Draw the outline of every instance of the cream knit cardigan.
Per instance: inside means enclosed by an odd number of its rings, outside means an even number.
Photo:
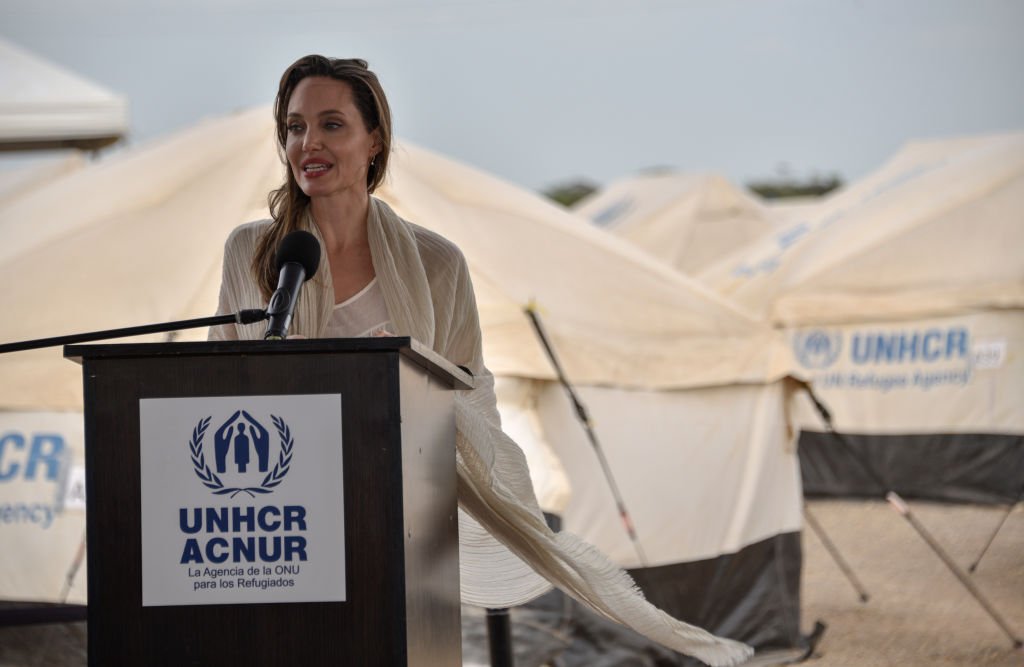
[[[551,584],[600,613],[668,647],[696,657],[712,665],[735,665],[753,653],[749,647],[674,619],[646,601],[629,576],[595,548],[568,532],[553,533],[546,525],[534,495],[525,458],[518,446],[501,431],[491,373],[484,367],[477,309],[467,264],[459,248],[439,235],[400,219],[386,204],[371,196],[367,225],[372,259],[395,334],[413,337],[449,360],[473,371],[476,389],[456,392],[456,458],[460,512],[460,563],[462,598],[465,603],[498,609],[524,603],[549,590]],[[271,223],[267,220],[242,225],[231,233],[225,247],[219,314],[266,306],[249,268],[260,233]],[[290,331],[312,338],[321,337],[334,304],[333,284],[325,252],[315,277],[303,287]],[[211,329],[210,339],[261,339],[264,325],[229,325]],[[306,227],[323,243],[317,227],[307,215]]]

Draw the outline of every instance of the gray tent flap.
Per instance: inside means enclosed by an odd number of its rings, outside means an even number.
[[[632,570],[631,574],[651,602],[677,618],[704,628],[715,634],[741,640],[760,650],[772,648],[791,648],[801,645],[799,600],[802,550],[799,532],[780,534],[748,546],[736,553],[695,562]]]
[[[702,627],[715,634],[744,641],[759,650],[803,648],[806,640],[800,635],[799,592],[802,557],[800,532],[780,534],[748,546],[736,553],[699,561],[630,570],[631,574],[650,602],[677,618]],[[516,667],[648,667],[693,667],[704,664],[666,649],[617,624],[607,621],[577,604],[559,591],[554,591],[528,604],[511,610],[513,646]],[[485,619],[482,611],[466,609],[463,616],[463,659],[468,664],[489,665]]]
[[[852,454],[829,433],[802,431],[799,440],[799,456],[804,492],[808,496],[859,497],[882,497],[887,490],[893,490],[905,497],[939,501],[987,504],[1017,503],[1024,488],[1024,436],[1008,434],[923,434],[895,435],[843,434]],[[889,488],[882,490],[865,468],[864,463],[874,469]]]

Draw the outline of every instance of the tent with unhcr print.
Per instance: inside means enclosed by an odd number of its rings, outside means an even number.
[[[681,618],[758,646],[792,647],[799,644],[800,482],[786,416],[788,352],[778,335],[704,289],[541,198],[410,144],[397,147],[389,183],[379,194],[401,214],[454,240],[468,257],[478,297],[488,363],[498,377],[503,413],[530,457],[544,510],[561,515],[564,524],[630,569],[653,602]],[[209,315],[216,307],[223,241],[236,224],[266,216],[266,194],[283,179],[269,110],[261,109],[204,122],[167,138],[89,164],[0,207],[0,279],[19,286],[0,297],[7,318],[2,339],[10,341]],[[79,568],[84,511],[67,500],[68,483],[80,477],[82,457],[80,369],[52,349],[0,356],[0,427],[11,444],[0,450],[0,471],[20,470],[0,482],[0,505],[52,507],[52,522],[12,521],[0,524],[0,539],[19,548],[0,551],[0,600],[85,603],[84,562]],[[523,306],[533,302],[565,369],[585,400],[639,539],[634,544],[623,529],[606,479],[569,406]],[[58,472],[51,477],[31,465],[37,435],[58,433],[63,445],[52,452]],[[185,331],[171,340],[205,338],[205,331]],[[707,582],[707,573],[725,567],[733,574]]]
[[[0,559],[14,560],[12,578],[22,577],[33,583],[52,549],[66,549],[57,558],[67,563],[73,562],[84,535],[84,475],[79,461],[74,460],[82,445],[81,415],[76,412],[11,412],[0,408],[0,539],[4,545]],[[128,109],[124,98],[57,65],[44,60],[0,38],[0,90],[5,91],[0,102],[0,153],[28,157],[28,151],[62,149],[97,150],[119,140],[128,127]],[[0,172],[0,207],[6,207],[35,190],[39,186],[81,168],[87,163],[83,153],[72,151],[63,156]],[[24,378],[3,374],[0,381],[16,392]],[[35,588],[29,599],[63,597],[59,587],[51,594]],[[0,623],[4,623],[12,606],[0,601]],[[81,609],[67,614],[56,618],[82,618]]]
[[[1024,332],[1024,133],[911,142],[874,173],[824,200],[772,234],[699,274],[698,279],[766,322],[785,329],[800,365],[834,415],[836,427],[896,492],[904,495],[967,502],[1016,502],[1024,490]],[[821,419],[809,410],[801,415],[800,457],[807,493],[879,495],[878,485],[825,433]]]

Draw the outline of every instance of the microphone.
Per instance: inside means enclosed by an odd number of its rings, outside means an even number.
[[[279,272],[279,279],[277,288],[271,297],[267,309],[269,324],[264,337],[265,341],[285,339],[302,284],[316,274],[319,265],[321,252],[319,243],[311,233],[299,229],[286,235],[279,246],[276,256],[276,262]]]

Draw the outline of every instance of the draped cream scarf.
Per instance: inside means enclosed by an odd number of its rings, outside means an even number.
[[[753,653],[749,647],[674,619],[646,601],[630,577],[595,548],[568,532],[553,533],[548,527],[535,499],[524,455],[501,430],[493,387],[493,377],[483,364],[475,299],[465,259],[454,246],[434,233],[401,220],[385,203],[371,197],[367,226],[372,260],[396,334],[414,337],[454,363],[468,367],[475,375],[476,389],[456,393],[455,402],[462,600],[468,604],[496,608],[519,605],[549,590],[551,583],[597,612],[671,648],[717,666],[737,664]],[[256,242],[266,222],[239,227],[226,244],[224,274],[219,312],[226,313],[263,304],[249,268]],[[313,338],[322,334],[334,301],[329,262],[323,256],[317,276],[305,286],[294,316],[292,331]],[[261,338],[261,325],[230,326],[211,329],[211,338]],[[308,230],[319,238],[317,226],[307,219]]]

